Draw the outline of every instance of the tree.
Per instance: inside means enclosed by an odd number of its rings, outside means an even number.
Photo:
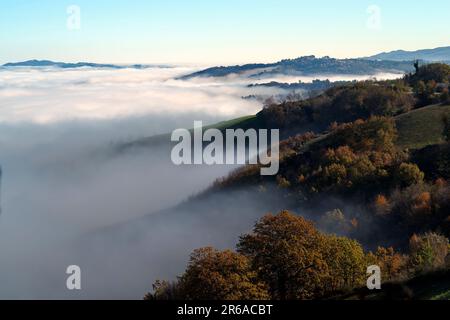
[[[380,215],[384,215],[388,213],[389,213],[390,205],[388,199],[383,195],[377,195],[377,197],[375,199],[375,204],[374,202],[376,213]]]
[[[410,186],[416,184],[422,183],[424,179],[425,175],[424,174],[419,168],[416,164],[408,163],[401,163],[397,171],[396,172],[396,179],[398,184],[405,187]]]
[[[437,84],[435,80],[429,80],[426,84],[426,89],[428,96],[432,96],[436,91]]]
[[[352,221],[347,220],[343,212],[339,209],[336,209],[325,213],[320,219],[318,223],[319,227],[327,232],[335,234],[346,234],[350,232],[354,227],[351,222]]]
[[[340,237],[332,235],[327,235],[324,239],[324,255],[328,268],[329,274],[328,272],[329,279],[327,282],[327,291],[332,292],[344,289],[349,289],[363,285],[365,279],[366,269],[367,266],[364,251],[362,247],[357,241],[344,237]]]
[[[312,223],[299,216],[284,211],[276,215],[268,215],[264,217],[256,224],[252,233],[242,237],[238,245],[239,252],[248,256],[253,262],[254,269],[258,271],[260,279],[267,282],[272,299],[306,299],[317,298],[347,288],[352,288],[363,284],[366,270],[364,250],[357,241],[348,238],[322,234],[316,229]]]
[[[418,74],[420,69],[420,61],[418,60],[417,59],[414,63],[414,67],[416,71],[415,75],[416,74]]]
[[[426,82],[431,81],[435,81],[439,83],[448,83],[450,76],[450,68],[447,64],[441,63],[432,63],[430,64],[426,64],[420,67],[417,73],[408,79],[410,84],[414,85],[421,81]]]
[[[194,251],[191,255],[190,261],[185,272],[174,285],[167,282],[156,282],[154,286],[154,293],[146,295],[146,299],[157,299],[161,300],[166,299],[201,300],[264,300],[270,298],[265,285],[256,279],[256,273],[251,270],[250,265],[250,261],[244,256],[228,250],[220,251],[210,247],[206,247]]]
[[[278,187],[281,188],[286,189],[290,188],[291,184],[290,183],[287,179],[280,175],[277,175],[276,179]]]
[[[421,81],[418,81],[415,87],[415,94],[419,96],[425,95],[426,93],[426,85],[424,81],[420,80]]]
[[[228,250],[222,251],[208,247],[193,251],[187,270],[180,278],[180,290],[182,294],[186,299],[204,300],[253,300],[268,299],[268,294],[265,285],[256,279],[256,273],[251,270],[250,266],[250,262],[247,257]]]
[[[177,282],[173,282],[163,281],[157,280],[153,285],[153,293],[148,293],[144,296],[144,300],[176,300],[184,298],[180,294],[179,290]]]
[[[374,264],[379,266],[381,270],[382,276],[383,281],[399,280],[405,276],[405,268],[407,257],[398,253],[391,247],[390,248],[378,247],[375,253],[370,252],[367,256],[367,259],[370,264]]]
[[[258,271],[259,278],[268,284],[270,296],[274,299],[307,299],[323,292],[323,282],[327,277],[327,265],[323,258],[321,248],[324,239],[311,222],[285,211],[277,215],[267,215],[257,222],[252,233],[242,236],[238,244],[238,251],[252,260],[253,268]]]
[[[436,269],[441,267],[445,264],[446,258],[449,252],[449,240],[445,237],[436,233],[429,232],[422,235],[413,235],[410,240],[410,265],[414,270],[416,272],[424,272]]]

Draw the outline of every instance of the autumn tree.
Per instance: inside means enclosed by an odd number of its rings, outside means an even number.
[[[327,212],[319,219],[318,224],[321,229],[329,233],[338,234],[346,234],[352,231],[355,227],[352,222],[347,219],[341,209],[335,209]]]
[[[390,205],[388,199],[383,195],[377,195],[375,199],[375,203],[374,204],[376,213],[381,216],[386,214],[389,213]]]
[[[364,251],[361,245],[357,241],[344,237],[340,237],[332,235],[326,235],[324,238],[324,244],[323,248],[324,252],[324,258],[328,267],[328,272],[327,291],[334,292],[338,290],[349,289],[363,285],[367,268]]]
[[[242,236],[238,246],[239,252],[248,256],[253,262],[254,269],[258,271],[259,277],[268,284],[271,297],[275,299],[308,299],[315,298],[344,289],[362,285],[365,274],[365,255],[362,247],[357,241],[344,237],[322,234],[316,229],[312,223],[299,216],[284,211],[277,215],[268,215],[264,217],[255,225],[253,233]]]
[[[254,268],[258,273],[261,280],[268,284],[270,296],[274,299],[307,299],[312,298],[323,290],[323,282],[326,278],[327,268],[321,249],[324,239],[311,222],[283,210],[279,215],[267,215],[257,222],[252,233],[242,236],[238,244],[238,251],[251,259]]]
[[[374,253],[370,252],[367,256],[368,264],[377,265],[381,268],[383,282],[384,281],[398,280],[405,276],[405,268],[407,261],[407,257],[395,251],[393,247],[386,248],[382,247],[378,247]]]
[[[176,284],[172,284],[158,281],[153,287],[155,292],[146,296],[146,298],[163,299],[204,300],[264,300],[269,298],[266,286],[256,278],[256,273],[251,270],[250,261],[244,256],[229,250],[219,251],[210,247],[195,250],[192,254],[187,268],[185,272],[178,280]]]
[[[396,172],[396,181],[398,185],[405,187],[423,182],[424,178],[424,174],[419,168],[416,164],[408,163],[401,163]]]
[[[410,240],[410,266],[417,272],[425,272],[439,268],[444,266],[449,250],[449,240],[445,237],[436,233],[429,232],[422,235],[413,235]]]
[[[424,81],[423,80],[419,80],[421,81],[418,81],[414,88],[415,94],[420,97],[421,97],[425,96],[426,92],[426,85]]]
[[[152,286],[153,288],[153,292],[149,292],[144,296],[144,300],[158,300],[162,301],[171,300],[178,300],[183,299],[179,289],[178,282],[176,281],[173,282],[157,280]]]

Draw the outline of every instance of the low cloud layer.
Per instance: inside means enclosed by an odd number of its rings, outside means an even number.
[[[91,275],[108,266],[108,255],[97,253],[91,255],[90,244],[79,245],[80,240],[105,228],[124,223],[174,206],[206,188],[217,178],[232,170],[233,166],[198,166],[176,167],[170,161],[170,149],[157,147],[120,154],[114,151],[122,143],[183,127],[191,128],[194,120],[201,120],[206,124],[235,117],[256,113],[260,107],[257,102],[240,99],[246,86],[211,81],[199,83],[173,80],[176,76],[191,70],[183,68],[168,68],[137,70],[75,69],[71,70],[14,68],[0,70],[0,164],[3,170],[1,197],[2,213],[0,217],[0,298],[70,298],[85,297],[106,298],[111,297],[105,289],[116,286],[115,281],[122,276],[119,268],[107,273],[112,286],[93,282],[77,296],[65,288],[65,269],[70,263],[91,267],[83,270]],[[143,243],[138,248],[113,237],[113,241],[106,246],[100,245],[100,252],[115,252],[115,248],[122,248],[114,259],[133,261],[153,259],[147,256],[145,249],[157,244]],[[146,280],[144,270],[150,266],[142,263],[142,272],[134,278],[134,283],[151,281],[151,269]],[[143,292],[130,285],[124,298],[139,298]],[[161,260],[158,269],[163,269],[166,262]],[[169,258],[175,253],[163,250]],[[135,262],[127,266],[138,268]],[[120,298],[120,290],[113,294]]]
[[[176,76],[189,72],[188,68],[171,68],[125,69],[120,70],[83,68],[79,69],[66,69],[6,68],[1,70],[0,87],[0,123],[30,122],[41,124],[50,124],[59,122],[79,120],[109,120],[117,118],[173,115],[198,113],[206,117],[231,117],[255,113],[258,109],[258,103],[240,99],[241,87],[230,85],[219,85],[214,81],[199,83],[173,80]]]

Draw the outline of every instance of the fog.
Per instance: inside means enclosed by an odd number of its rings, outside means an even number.
[[[235,166],[174,166],[170,159],[170,144],[117,152],[122,143],[171,131],[176,128],[191,128],[194,120],[202,120],[206,124],[256,113],[261,107],[257,101],[241,99],[245,95],[258,93],[273,94],[277,92],[261,88],[249,90],[248,80],[204,79],[185,81],[174,80],[177,76],[191,72],[188,67],[137,69],[77,69],[67,70],[22,68],[0,69],[0,163],[2,170],[0,232],[0,299],[47,299],[112,298],[139,299],[150,289],[153,281],[159,278],[172,279],[183,270],[191,249],[208,245],[231,249],[241,233],[248,231],[256,220],[268,211],[281,209],[285,204],[278,200],[276,190],[262,196],[255,191],[238,191],[185,202],[190,197],[204,190],[218,178],[233,170]],[[66,266],[79,265],[82,271],[82,291],[66,290]]]

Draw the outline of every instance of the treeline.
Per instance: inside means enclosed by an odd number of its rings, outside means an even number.
[[[306,198],[326,192],[338,195],[349,195],[356,192],[367,198],[382,190],[389,190],[398,186],[407,186],[423,179],[423,174],[415,164],[409,162],[409,154],[396,148],[395,143],[397,136],[395,124],[392,118],[384,117],[372,117],[367,120],[359,120],[350,123],[340,124],[335,123],[330,127],[327,135],[320,136],[310,133],[294,136],[280,143],[280,170],[276,180],[279,187],[301,194]],[[272,177],[265,177],[257,175],[253,167],[247,166],[234,172],[227,178],[217,181],[216,187],[222,188],[239,184],[246,186],[274,182]]]
[[[150,300],[210,300],[317,299],[337,295],[365,285],[367,278],[367,267],[376,265],[381,268],[383,281],[402,280],[426,272],[447,267],[449,263],[448,247],[449,243],[448,239],[438,234],[430,233],[411,236],[408,254],[402,254],[391,248],[379,247],[375,252],[365,252],[360,243],[349,238],[326,234],[317,230],[313,223],[291,213],[285,211],[275,215],[266,215],[253,227],[253,232],[243,235],[237,245],[237,251],[226,250],[220,251],[210,247],[195,250],[192,254],[186,270],[175,282],[157,281],[153,286],[153,291],[144,297]]]
[[[320,130],[324,130],[333,122],[341,123],[354,121],[358,119],[366,119],[372,116],[393,116],[410,111],[412,109],[435,103],[450,103],[448,84],[450,80],[450,65],[435,63],[421,66],[415,74],[410,74],[399,80],[385,81],[365,81],[334,87],[327,90],[321,95],[302,101],[287,101],[280,104],[268,104],[258,115],[259,120],[266,124],[268,128],[275,128],[292,133],[306,127],[313,127]]]
[[[298,129],[300,132],[303,127],[313,125],[322,130],[326,129],[331,123],[336,122],[340,123],[354,121],[358,119],[365,119],[371,116],[393,116],[411,110],[415,104],[414,98],[402,81],[394,82],[392,84],[368,81],[348,85],[331,88],[321,95],[306,100],[293,102],[287,101],[283,103],[266,106],[258,115],[261,121],[267,124],[268,128],[278,128],[285,131]]]
[[[450,77],[450,66],[446,64],[429,64],[420,67],[415,74],[406,76],[405,80],[414,90],[415,96],[417,100],[417,106],[425,106],[431,104],[443,103],[447,104],[450,103],[449,87]]]
[[[411,86],[426,79],[436,79],[446,84],[449,74],[447,65],[431,64],[420,68],[416,74],[407,76],[402,80],[391,82],[364,82],[350,87],[334,88],[318,99],[323,99],[327,96],[333,96],[331,105],[340,110],[334,114],[326,108],[318,108],[318,113],[330,119],[361,116],[361,118],[348,123],[331,122],[326,134],[307,133],[291,137],[280,144],[281,156],[279,173],[275,178],[259,176],[257,166],[247,166],[216,182],[215,189],[243,187],[248,188],[257,188],[263,193],[267,184],[275,184],[300,206],[314,212],[318,221],[327,221],[325,230],[346,234],[361,240],[366,245],[379,240],[406,247],[408,238],[415,232],[438,231],[450,237],[450,193],[447,185],[450,178],[450,121],[445,116],[442,135],[447,143],[427,147],[421,150],[408,151],[397,146],[397,134],[396,123],[392,117],[371,114],[393,114],[417,107],[417,104],[397,105],[394,101],[417,101]],[[315,104],[315,99],[297,102],[303,108],[287,107],[289,103],[266,109],[263,113],[275,108],[286,108],[290,113],[305,112],[305,105]],[[325,199],[339,199],[359,209],[346,212],[338,207],[326,207],[335,205]],[[280,124],[289,126],[297,121],[290,115],[288,120],[281,120]],[[283,118],[275,117],[274,123]],[[375,101],[385,102],[376,105]],[[321,211],[317,212],[316,207],[320,207]]]
[[[314,213],[324,230],[350,235],[367,243],[369,238],[373,241],[381,239],[403,246],[408,238],[414,232],[436,231],[450,237],[450,187],[447,185],[450,143],[433,146],[435,157],[429,157],[430,153],[413,153],[400,149],[396,145],[397,132],[393,119],[384,117],[372,117],[367,120],[360,120],[350,123],[331,126],[329,134],[321,138],[311,133],[293,137],[281,143],[280,171],[276,177],[263,177],[258,174],[258,168],[254,166],[247,166],[236,171],[226,178],[216,182],[216,188],[245,187],[257,186],[263,195],[265,185],[274,184],[303,208],[328,207],[323,204],[324,199],[335,198],[354,205],[359,208],[357,212],[335,214],[338,208],[328,208],[329,211]]]

